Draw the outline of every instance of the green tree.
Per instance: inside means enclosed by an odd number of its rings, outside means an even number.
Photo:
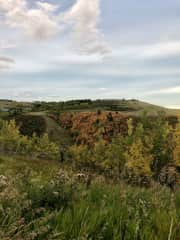
[[[35,153],[36,153],[38,157],[49,158],[56,159],[58,157],[59,153],[59,149],[57,145],[49,140],[48,134],[44,134],[43,136],[37,139],[37,143],[34,147]]]
[[[178,168],[180,169],[180,121],[179,121],[174,131],[173,132],[173,141],[174,145],[173,152],[173,161]]]
[[[26,136],[21,135],[19,129],[16,125],[15,120],[11,120],[10,122],[6,121],[0,121],[0,151],[4,153],[19,154],[31,154],[32,156],[41,157],[43,156],[47,158],[52,159],[57,158],[59,153],[59,149],[57,145],[49,140],[48,135],[46,134],[41,137],[37,137],[34,133],[31,138]]]
[[[151,168],[154,174],[154,177],[157,178],[162,168],[166,165],[171,161],[171,146],[169,143],[170,136],[171,132],[171,128],[169,126],[167,122],[162,121],[158,120],[160,121],[157,121],[156,126],[153,132],[152,131],[153,145],[152,151],[153,159],[151,166]]]

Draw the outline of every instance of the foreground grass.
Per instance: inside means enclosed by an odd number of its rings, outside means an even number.
[[[180,239],[180,193],[171,193],[169,189],[156,185],[152,188],[148,189],[132,187],[126,185],[122,183],[113,185],[105,182],[100,177],[96,177],[90,186],[86,186],[86,184],[76,178],[76,174],[70,171],[62,170],[57,162],[41,162],[37,160],[27,162],[29,159],[15,159],[7,157],[1,157],[0,166],[0,173],[5,175],[0,177],[0,239],[5,240],[23,239],[28,240],[32,239],[43,240],[59,239],[60,240],[94,240],[98,239],[111,240],[130,240],[134,239],[141,240],[176,240]]]

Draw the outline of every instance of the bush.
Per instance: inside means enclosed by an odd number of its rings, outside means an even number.
[[[34,134],[30,139],[26,136],[21,135],[19,129],[16,125],[14,120],[9,121],[11,122],[3,121],[0,124],[0,150],[2,153],[9,154],[15,154],[26,155],[26,154],[30,155],[34,157],[38,157],[45,158],[54,159],[58,158],[59,153],[59,149],[57,145],[49,140],[47,133],[40,137],[38,137]]]
[[[16,124],[19,128],[20,133],[25,136],[32,137],[34,133],[35,134],[39,137],[41,136],[45,133],[46,129],[46,123],[42,116],[25,115],[20,115],[15,118]]]

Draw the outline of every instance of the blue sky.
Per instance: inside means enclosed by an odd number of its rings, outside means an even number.
[[[180,108],[180,13],[180,0],[153,0],[149,1],[137,0],[50,0],[41,1],[31,0],[0,0],[0,98],[13,99],[26,101],[37,100],[57,101],[61,100],[87,98],[135,98],[164,106]]]

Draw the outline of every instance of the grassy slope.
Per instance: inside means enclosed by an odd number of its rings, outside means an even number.
[[[68,104],[68,102],[65,102],[65,109],[62,111],[96,111],[97,109],[109,111],[113,105],[114,111],[117,109],[117,111],[122,112],[137,114],[138,114],[144,111],[144,110],[150,112],[148,113],[154,114],[160,111],[164,111],[168,114],[176,114],[180,112],[180,110],[176,109],[169,109],[159,106],[144,102],[136,100],[124,100],[108,99],[110,100],[91,101],[93,102],[89,105],[85,104],[77,105],[75,103],[71,105]],[[0,100],[0,109],[3,108],[11,108],[20,106],[25,108],[28,107],[32,107],[32,103],[21,102],[11,101],[6,101]],[[52,105],[53,107],[53,102]]]
[[[46,131],[48,134],[51,140],[58,143],[59,144],[64,147],[69,146],[72,142],[72,140],[68,131],[62,128],[51,118],[46,115],[46,113],[41,112],[38,112],[34,113],[29,113],[29,115],[33,115],[42,117],[45,120],[46,124]]]
[[[55,161],[51,160],[51,161],[43,159],[43,165],[42,162],[42,158],[41,160],[30,158],[22,156],[0,156],[0,174],[14,177],[19,174],[23,174],[26,171],[31,170],[29,171],[34,171],[36,176],[43,180],[49,179],[49,177],[53,176],[56,171],[57,173],[57,170],[60,165],[58,161]]]
[[[3,108],[14,108],[19,106],[20,107],[31,107],[32,105],[32,103],[24,102],[11,101],[7,100],[0,100],[0,109]]]

